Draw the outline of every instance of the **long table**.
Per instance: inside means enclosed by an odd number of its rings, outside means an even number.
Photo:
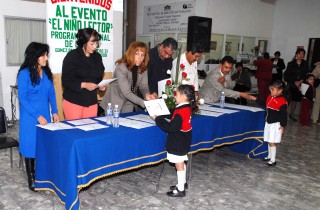
[[[117,129],[112,127],[90,131],[84,131],[79,129],[61,130],[52,131],[37,127],[36,178],[35,187],[37,191],[42,190],[48,190],[56,194],[61,202],[65,205],[66,209],[79,209],[80,204],[79,193],[81,189],[88,186],[95,181],[101,178],[125,171],[138,168],[143,166],[156,164],[166,159],[165,143],[166,139],[166,134],[160,128],[156,126],[141,129],[137,129],[121,126]],[[239,110],[238,112],[217,117],[212,117],[200,115],[196,115],[192,117],[193,136],[190,154],[226,145],[231,145],[230,148],[235,151],[246,155],[250,158],[259,158],[267,153],[267,145],[263,141],[264,115],[262,111],[258,112],[253,112],[245,110]]]

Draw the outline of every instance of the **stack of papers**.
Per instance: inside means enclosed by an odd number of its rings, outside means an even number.
[[[119,124],[123,126],[132,128],[139,129],[148,127],[155,126],[155,124],[148,123],[146,122],[140,121],[124,118],[120,118],[119,120]]]
[[[37,126],[41,128],[54,131],[57,130],[71,129],[75,128],[74,127],[64,123],[60,122],[56,123],[49,123],[45,125],[42,125],[38,124]]]
[[[140,115],[135,115],[127,117],[125,118],[135,120],[142,121],[153,124],[155,124],[154,120],[151,119],[150,116],[142,114],[138,114]]]
[[[227,114],[239,112],[240,111],[234,110],[233,110],[222,108],[213,107],[204,105],[202,106],[200,106],[200,110],[204,110],[214,112],[223,113]]]
[[[97,129],[108,128],[108,126],[97,123],[93,123],[95,124],[91,124],[76,126],[76,128],[86,131],[97,130]]]
[[[69,123],[73,125],[79,126],[80,125],[90,124],[97,123],[95,120],[89,119],[81,119],[77,120],[67,121]]]
[[[132,116],[129,117],[132,118],[133,116],[133,119],[125,118],[119,118],[119,124],[122,126],[128,127],[136,129],[146,128],[147,127],[155,126],[155,123],[146,122],[147,117],[150,119],[150,117],[146,115],[142,115],[142,113],[140,117],[140,115]],[[98,117],[94,119],[104,122],[105,122],[106,118],[104,117]],[[142,116],[146,116],[146,117],[142,117]]]
[[[91,119],[81,119],[77,120],[67,121],[67,122],[76,126],[74,127],[85,131],[98,130],[96,129],[108,128],[108,126],[100,124],[95,120]]]
[[[238,109],[251,111],[253,112],[264,111],[264,109],[258,107],[254,107],[241,105],[233,104],[225,103],[225,107],[233,108]]]
[[[200,115],[208,116],[217,117],[223,115],[223,113],[214,112],[203,110],[201,110]]]

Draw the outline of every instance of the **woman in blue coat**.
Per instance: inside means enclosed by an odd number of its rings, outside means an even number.
[[[20,152],[25,158],[26,168],[28,179],[29,189],[34,191],[35,169],[34,167],[36,147],[36,125],[39,124],[43,125],[51,122],[50,109],[55,123],[59,121],[56,103],[56,97],[53,82],[53,75],[47,63],[49,50],[49,46],[45,44],[33,42],[27,46],[25,53],[25,59],[18,72],[18,96],[20,104],[20,118],[19,137],[20,147],[19,145]]]

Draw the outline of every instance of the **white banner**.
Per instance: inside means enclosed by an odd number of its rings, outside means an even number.
[[[96,50],[101,54],[106,71],[112,72],[114,67],[113,54],[113,5],[112,0],[79,1],[71,1],[47,0],[46,4],[47,6],[47,41],[50,47],[49,62],[53,73],[62,73],[62,63],[65,56],[68,52],[77,47],[76,42],[76,35],[78,30],[84,28],[93,28],[99,32],[102,36],[99,48]]]
[[[188,22],[188,17],[195,15],[195,1],[189,1],[187,2],[182,2],[166,4],[147,6],[144,7],[144,25],[143,30],[144,34],[153,33],[179,32],[187,32]]]

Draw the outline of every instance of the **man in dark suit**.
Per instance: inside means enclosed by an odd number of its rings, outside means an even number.
[[[172,68],[172,56],[177,49],[178,45],[176,40],[172,38],[168,37],[170,38],[167,38],[160,44],[151,49],[150,48],[149,54],[150,60],[149,58],[148,73],[148,80],[149,90],[152,95],[156,98],[158,97],[158,82],[164,79],[170,78],[170,74],[167,74],[167,70],[171,70]]]
[[[285,68],[285,64],[283,59],[280,58],[281,53],[278,51],[277,50],[274,54],[274,58],[271,59],[271,60],[273,63],[272,77],[272,81],[278,80],[282,81],[283,76],[283,72],[282,72]]]

